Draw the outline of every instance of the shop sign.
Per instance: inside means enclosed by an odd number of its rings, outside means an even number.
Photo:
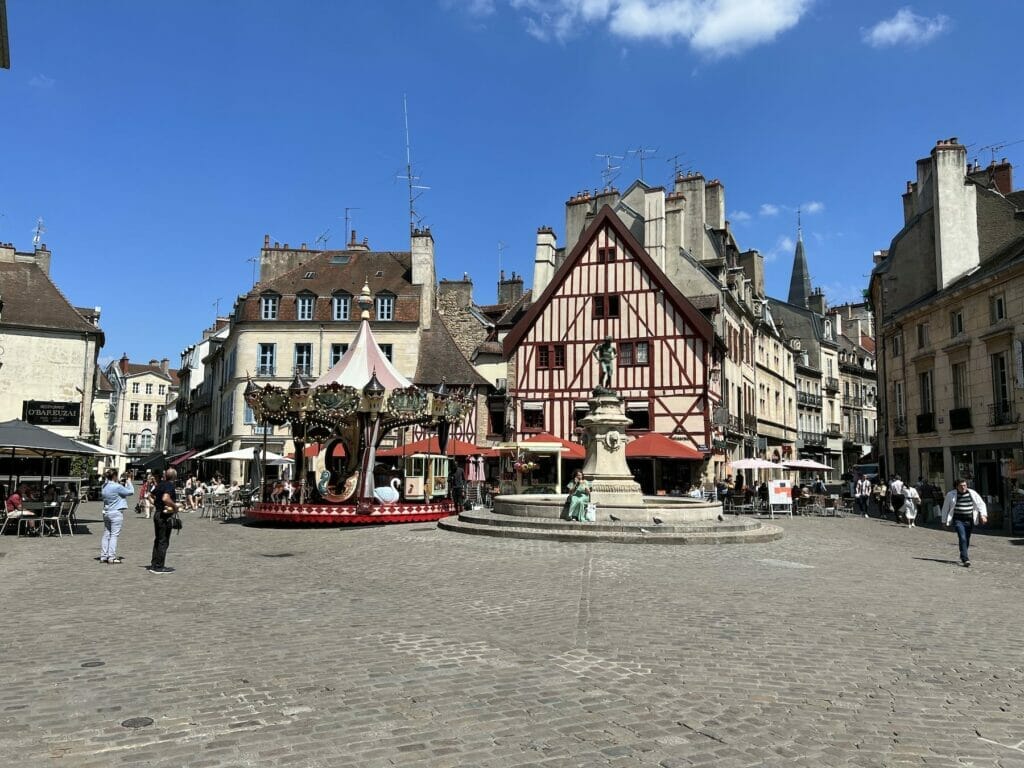
[[[80,422],[81,403],[75,402],[31,401],[23,401],[23,420],[33,425],[64,426],[78,426]]]

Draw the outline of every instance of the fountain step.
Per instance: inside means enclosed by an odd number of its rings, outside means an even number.
[[[464,511],[458,516],[461,521],[478,524],[511,527],[540,528],[547,530],[579,530],[584,527],[591,530],[617,533],[637,531],[641,527],[662,534],[669,532],[693,533],[755,530],[762,525],[757,519],[729,517],[720,522],[712,520],[685,522],[668,522],[659,525],[653,522],[621,522],[601,521],[582,523],[561,518],[538,517],[498,514],[484,510]]]
[[[591,523],[564,525],[567,521],[538,518],[525,518],[534,524],[527,526],[519,525],[525,519],[493,514],[487,522],[475,522],[465,519],[465,514],[459,517],[453,516],[440,520],[437,525],[444,530],[492,537],[572,542],[638,543],[649,544],[702,544],[759,543],[782,538],[783,530],[776,526],[764,523],[751,527],[723,523],[713,526],[705,523],[669,526],[612,525]]]

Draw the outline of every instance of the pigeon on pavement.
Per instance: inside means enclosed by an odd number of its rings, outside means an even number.
[[[724,520],[724,518],[720,513],[717,518],[719,522],[723,522]]]
[[[609,514],[609,517],[612,522],[619,522],[621,518],[616,517],[615,515]]]
[[[652,519],[656,525],[660,525],[663,524],[663,520],[660,518],[656,516],[655,515]]]

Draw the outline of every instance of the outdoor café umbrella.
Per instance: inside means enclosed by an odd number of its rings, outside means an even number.
[[[737,460],[731,462],[732,469],[737,470],[758,470],[765,469],[769,470],[780,469],[780,465],[770,461],[758,458],[745,458]]]
[[[203,456],[204,460],[234,460],[253,461],[256,456],[257,447],[250,447],[241,449],[212,455]],[[271,465],[282,463],[287,463],[287,459],[281,455],[268,450],[264,457],[266,464]]]
[[[783,466],[787,469],[797,470],[822,471],[828,472],[833,471],[833,467],[816,461],[805,459],[797,459],[783,462]]]

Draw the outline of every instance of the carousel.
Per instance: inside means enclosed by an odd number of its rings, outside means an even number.
[[[463,420],[474,404],[468,393],[449,389],[444,382],[431,391],[416,386],[397,371],[378,346],[368,323],[372,299],[368,285],[364,285],[358,300],[362,320],[356,338],[338,363],[312,384],[297,374],[287,389],[271,384],[261,387],[250,379],[244,397],[260,425],[290,425],[295,446],[293,474],[299,498],[292,503],[273,503],[265,499],[255,502],[247,515],[258,521],[324,524],[371,524],[434,521],[455,513],[455,504],[448,496],[449,457],[445,454],[451,427]],[[393,446],[416,427],[422,432],[435,432],[438,454],[404,456],[399,469],[378,463],[378,449]]]

